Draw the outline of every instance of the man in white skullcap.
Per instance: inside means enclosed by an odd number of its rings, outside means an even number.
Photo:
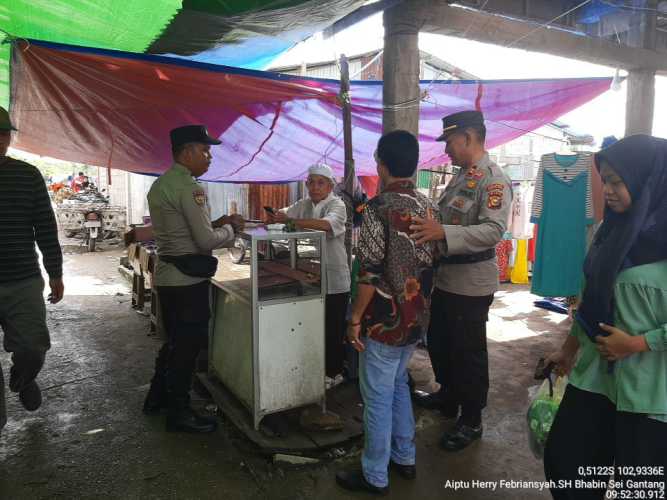
[[[345,203],[333,193],[335,180],[332,169],[324,164],[317,164],[310,167],[306,184],[309,196],[278,212],[274,216],[270,216],[271,222],[284,223],[292,221],[298,229],[324,230],[327,234],[326,254],[327,258],[327,289],[325,323],[325,345],[326,353],[325,372],[328,378],[341,380],[345,355],[344,340],[346,324],[346,312],[349,299],[350,285],[350,274],[345,247],[345,236],[347,216]]]

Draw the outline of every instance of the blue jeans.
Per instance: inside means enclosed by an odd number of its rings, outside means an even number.
[[[407,367],[416,345],[397,347],[384,344],[365,337],[365,349],[360,356],[360,386],[364,404],[364,421],[365,443],[362,458],[362,467],[365,478],[371,484],[378,487],[388,486],[388,467],[390,459],[399,465],[415,465],[416,452],[414,443],[415,431],[415,424],[408,382]]]

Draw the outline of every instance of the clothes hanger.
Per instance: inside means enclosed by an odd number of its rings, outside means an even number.
[[[579,153],[573,149],[570,139],[566,139],[561,142],[561,149],[556,153],[560,156],[575,156]]]

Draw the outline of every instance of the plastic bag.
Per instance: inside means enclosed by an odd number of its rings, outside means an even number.
[[[542,459],[544,454],[544,450],[549,433],[565,391],[568,380],[566,376],[556,378],[555,382],[551,382],[551,378],[546,378],[541,385],[529,389],[529,393],[533,393],[530,405],[527,412],[527,425],[530,448],[536,458]]]

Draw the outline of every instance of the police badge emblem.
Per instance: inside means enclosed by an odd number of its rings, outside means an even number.
[[[193,191],[194,202],[201,206],[203,206],[206,202],[206,194],[203,190]]]

